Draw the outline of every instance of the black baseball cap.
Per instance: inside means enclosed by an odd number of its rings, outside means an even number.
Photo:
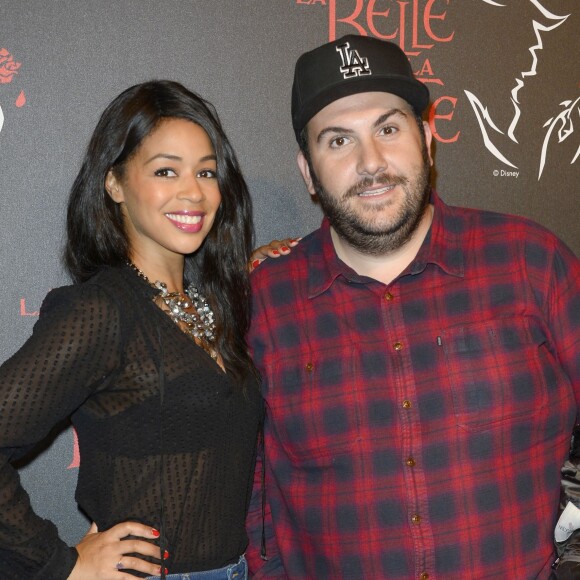
[[[292,93],[291,109],[293,126],[297,140],[300,142],[300,134],[310,119],[326,106],[343,97],[359,93],[377,91],[392,93],[407,101],[418,115],[422,114],[429,102],[429,92],[426,86],[415,78],[407,56],[396,44],[366,36],[348,35],[302,54],[296,63]]]

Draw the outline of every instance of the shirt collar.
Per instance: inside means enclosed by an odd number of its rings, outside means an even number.
[[[428,233],[416,257],[399,277],[406,275],[416,275],[422,272],[428,264],[435,264],[443,271],[451,276],[464,277],[464,256],[459,237],[454,234],[456,218],[452,208],[446,205],[433,189],[430,201],[434,206],[434,217]],[[324,217],[320,228],[314,234],[307,261],[308,267],[308,296],[312,298],[326,291],[339,277],[343,277],[350,283],[366,284],[373,281],[369,278],[358,274],[338,258],[331,238],[330,225],[328,218]]]
[[[424,270],[428,263],[435,264],[448,274],[459,277],[464,277],[464,254],[461,239],[457,232],[461,229],[457,227],[458,218],[454,208],[445,204],[436,192],[432,189],[430,201],[434,207],[434,214],[432,223],[428,233],[416,257],[404,273],[416,274]]]

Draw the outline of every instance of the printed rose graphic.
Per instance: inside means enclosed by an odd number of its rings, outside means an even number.
[[[18,74],[18,70],[21,66],[21,62],[16,62],[10,52],[5,48],[0,48],[0,84],[7,84],[11,83],[15,75]],[[26,97],[23,90],[21,90],[14,104],[19,108],[23,107],[26,102]],[[0,107],[0,131],[2,131],[5,118],[1,104]]]
[[[10,83],[20,67],[21,63],[15,61],[9,51],[4,48],[0,48],[0,84],[5,84]]]

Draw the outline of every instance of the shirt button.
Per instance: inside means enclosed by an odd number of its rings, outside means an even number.
[[[407,409],[411,408],[412,405],[410,401],[408,400],[404,400],[402,403],[402,407],[405,409]]]
[[[429,574],[426,572],[424,572],[420,575],[419,580],[428,580],[429,578]]]
[[[421,516],[417,514],[416,514],[412,516],[411,521],[415,524],[419,524],[421,521]]]
[[[391,301],[395,298],[394,297],[390,292],[386,291],[384,295],[384,299],[387,301]]]
[[[308,362],[305,366],[306,371],[308,372],[312,372],[314,367],[314,364],[312,362]]]
[[[403,346],[401,342],[396,342],[393,344],[393,348],[397,351],[398,351],[402,350]]]
[[[414,467],[416,464],[415,460],[411,457],[409,457],[406,461],[406,465],[410,467]]]

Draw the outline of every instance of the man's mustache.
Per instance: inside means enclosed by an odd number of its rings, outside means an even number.
[[[387,173],[383,173],[373,178],[369,177],[364,178],[349,188],[344,194],[343,199],[347,199],[358,195],[370,187],[377,185],[381,185],[385,184],[392,185],[405,185],[409,182],[407,179],[400,176]]]

